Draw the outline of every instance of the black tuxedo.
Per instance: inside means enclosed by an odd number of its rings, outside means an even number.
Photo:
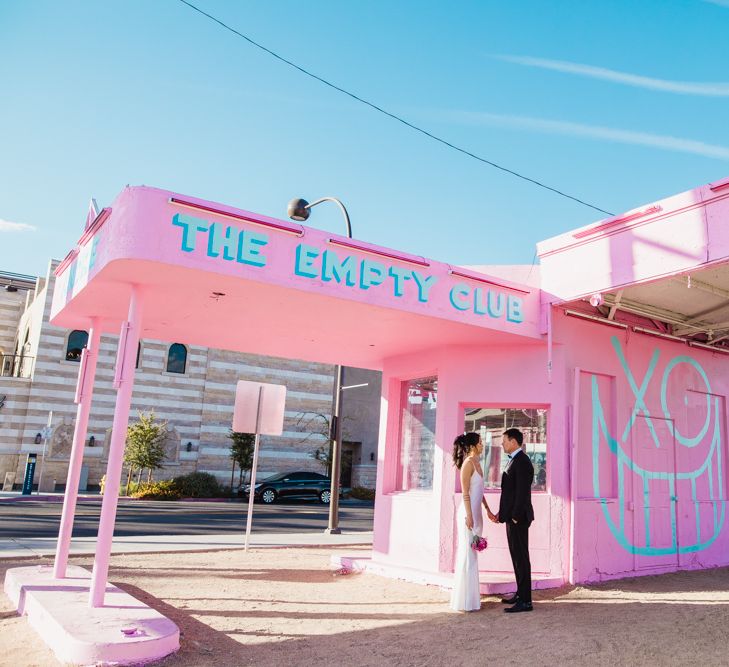
[[[517,583],[517,594],[521,602],[531,604],[531,570],[528,546],[528,529],[534,518],[534,514],[531,499],[531,488],[534,477],[534,468],[528,456],[522,450],[513,457],[502,476],[499,512],[499,521],[506,524],[508,544]]]

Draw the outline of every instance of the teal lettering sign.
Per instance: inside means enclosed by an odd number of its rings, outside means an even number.
[[[439,278],[419,270],[393,265],[375,259],[342,254],[330,249],[324,250],[309,244],[301,243],[296,246],[293,269],[294,276],[340,285],[345,289],[366,291],[373,290],[386,290],[395,300],[409,295],[423,304],[429,304]],[[172,217],[172,225],[180,229],[180,250],[185,253],[204,252],[209,258],[263,268],[267,266],[266,246],[270,245],[267,234],[207,220],[185,214],[177,214]],[[449,288],[447,304],[456,311],[473,313],[486,318],[501,319],[517,324],[523,322],[523,301],[520,297],[489,288],[474,288],[464,283],[458,283]]]
[[[29,453],[27,457],[22,490],[22,495],[31,495],[34,475],[37,458],[37,453]]]

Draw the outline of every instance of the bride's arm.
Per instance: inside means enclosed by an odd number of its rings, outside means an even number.
[[[474,471],[473,465],[467,460],[462,466],[460,471],[462,494],[462,498],[466,513],[466,525],[469,529],[473,528],[474,523],[471,505],[470,492],[470,481]]]

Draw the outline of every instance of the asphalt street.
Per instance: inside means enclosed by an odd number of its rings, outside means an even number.
[[[115,534],[122,536],[153,535],[189,535],[234,533],[245,530],[247,503],[237,502],[193,502],[187,501],[165,502],[120,500],[117,515]],[[0,538],[56,537],[58,532],[62,503],[42,500],[22,500],[12,502],[0,501]],[[323,531],[327,527],[329,507],[316,502],[303,501],[272,505],[254,504],[253,533],[298,533]],[[371,531],[373,522],[373,504],[350,504],[346,501],[340,501],[340,527],[346,531]],[[78,502],[73,537],[92,537],[97,534],[101,500]]]

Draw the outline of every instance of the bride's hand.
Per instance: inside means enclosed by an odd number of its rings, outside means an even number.
[[[487,509],[487,515],[489,520],[493,522],[495,521],[495,515],[489,510],[491,509]]]
[[[467,527],[470,531],[473,528],[474,524],[473,517],[467,516],[466,515],[465,522]]]

